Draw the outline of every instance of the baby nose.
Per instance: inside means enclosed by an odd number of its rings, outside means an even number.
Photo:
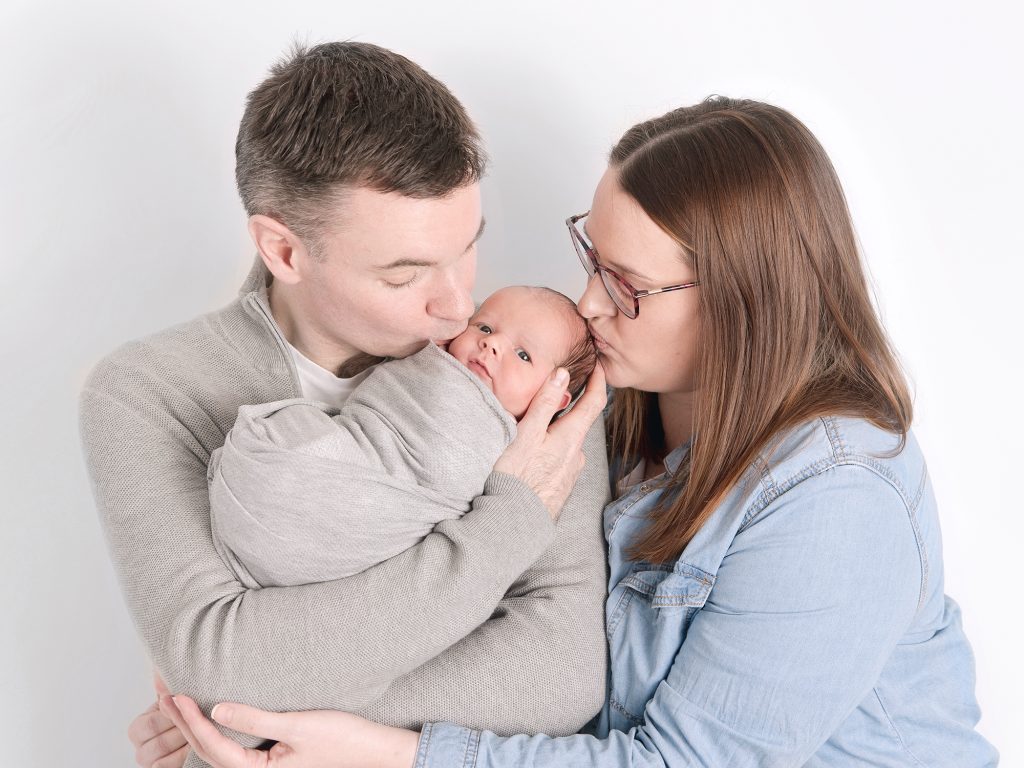
[[[483,349],[490,351],[491,354],[497,356],[498,352],[497,345],[492,337],[488,336],[484,336],[481,340],[481,345]]]

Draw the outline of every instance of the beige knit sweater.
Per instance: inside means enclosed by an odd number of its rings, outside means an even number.
[[[258,259],[237,300],[225,308],[119,348],[96,366],[81,393],[81,437],[100,517],[130,612],[155,664],[173,691],[193,695],[204,709],[219,701],[239,701],[274,710],[335,709],[354,711],[384,723],[415,728],[424,722],[448,721],[505,734],[541,732],[556,736],[574,732],[604,705],[607,658],[604,623],[606,565],[600,514],[609,497],[602,423],[595,424],[585,443],[587,464],[556,525],[534,493],[513,476],[493,472],[469,513],[441,523],[418,545],[359,574],[333,582],[246,590],[218,556],[211,537],[207,474],[210,455],[222,445],[240,406],[302,395],[291,357],[269,310],[266,294],[268,275]]]

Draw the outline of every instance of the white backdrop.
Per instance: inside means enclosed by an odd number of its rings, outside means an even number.
[[[376,42],[409,55],[447,83],[479,122],[493,160],[484,191],[488,229],[482,245],[477,298],[508,282],[546,283],[577,296],[583,277],[561,221],[587,208],[608,149],[624,128],[644,118],[717,92],[772,101],[795,112],[823,141],[845,185],[885,320],[916,386],[917,432],[931,465],[944,528],[947,591],[959,601],[976,656],[983,731],[1002,751],[1005,765],[1024,764],[1019,560],[1022,500],[1017,440],[1024,429],[1019,403],[1022,208],[1021,18],[998,2],[852,3],[846,9],[816,2],[720,3],[516,3],[514,12],[475,2],[269,3],[5,2],[0,7],[0,396],[0,509],[3,525],[0,541],[0,734],[6,766],[130,766],[125,726],[151,699],[147,663],[113,578],[79,453],[75,396],[91,363],[118,344],[229,302],[252,259],[233,183],[233,142],[245,95],[296,36],[311,42],[347,38]]]

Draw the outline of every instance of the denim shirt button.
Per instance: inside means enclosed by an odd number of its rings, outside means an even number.
[[[649,485],[645,483],[640,486],[640,492],[645,494],[650,490],[650,486]]]

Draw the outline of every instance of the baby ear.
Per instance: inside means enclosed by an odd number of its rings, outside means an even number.
[[[558,408],[559,411],[563,409],[568,405],[572,398],[571,394],[567,390],[563,395]]]

